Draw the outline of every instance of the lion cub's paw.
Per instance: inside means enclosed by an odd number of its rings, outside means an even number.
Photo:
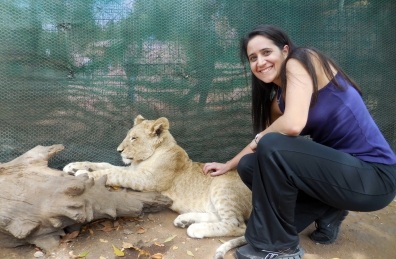
[[[187,230],[187,235],[192,238],[203,238],[206,236],[207,230],[205,226],[207,224],[203,223],[196,223],[191,225],[190,225]]]
[[[77,171],[81,170],[88,171],[88,172],[93,171],[93,169],[90,163],[82,162],[73,162],[75,163],[70,163],[66,165],[63,169],[64,172],[73,175],[75,175]]]
[[[181,214],[174,220],[174,224],[176,227],[185,228],[189,226],[194,223],[196,222],[192,219],[183,214]]]
[[[89,178],[93,178],[93,177],[89,171],[85,170],[81,169],[83,170],[77,170],[74,174],[75,176],[84,175],[82,174],[87,174]]]

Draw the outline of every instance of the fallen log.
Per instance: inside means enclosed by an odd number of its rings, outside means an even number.
[[[60,238],[65,235],[65,228],[81,225],[98,219],[107,218],[113,219],[117,217],[135,217],[147,212],[156,212],[170,206],[172,202],[169,198],[154,192],[143,193],[125,189],[116,190],[105,186],[107,177],[105,176],[96,181],[85,176],[76,177],[68,175],[62,171],[54,169],[48,167],[48,160],[64,149],[63,145],[54,145],[52,146],[37,146],[16,159],[6,163],[0,163],[0,247],[14,247],[22,245],[33,244],[45,250],[49,250],[58,246]]]

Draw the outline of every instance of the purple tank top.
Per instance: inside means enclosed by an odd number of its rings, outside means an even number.
[[[385,164],[396,164],[396,156],[375,123],[357,90],[346,82],[341,75],[337,74],[336,79],[347,91],[339,90],[331,81],[323,88],[319,90],[318,97],[316,105],[309,110],[308,120],[306,125],[300,135],[308,135],[316,142],[350,154],[364,161]],[[278,90],[278,105],[283,114],[285,107],[285,103]]]

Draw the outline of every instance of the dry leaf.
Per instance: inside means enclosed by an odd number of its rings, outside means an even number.
[[[194,255],[191,251],[187,250],[187,254],[190,256],[194,257]]]
[[[149,258],[154,259],[163,259],[163,255],[159,253],[153,255]]]
[[[109,232],[115,229],[113,228],[103,227],[105,228],[99,229],[98,230],[106,232]]]
[[[177,235],[173,235],[175,236],[168,237],[164,242],[164,243],[172,241]]]
[[[227,241],[220,239],[218,240],[222,243],[225,243]]]
[[[103,228],[99,229],[97,229],[105,232],[109,232],[115,229],[114,226],[113,222],[106,220],[108,221],[101,222],[100,224],[104,226]]]
[[[100,242],[107,243],[109,241],[102,239],[100,239]]]
[[[150,255],[151,254],[147,251],[141,249],[137,250],[139,251],[138,259],[140,256],[144,256],[149,257]]]
[[[111,221],[107,220],[100,223],[100,224],[104,226],[104,227],[113,228],[114,227],[114,223]]]
[[[123,252],[117,248],[113,245],[112,244],[114,252],[117,256],[122,257],[124,256],[124,252]]]
[[[116,229],[116,231],[124,229],[125,228],[121,225],[119,225]]]
[[[134,248],[134,246],[133,245],[129,243],[123,242],[122,248],[126,249],[130,248]]]
[[[74,232],[66,234],[66,235],[61,238],[60,242],[62,243],[66,243],[71,242],[79,235],[79,231],[74,231]]]
[[[88,230],[92,236],[94,233],[94,232],[90,227]]]
[[[134,221],[143,222],[143,220],[142,220],[137,217],[123,217],[123,220]]]
[[[105,220],[103,219],[95,221],[94,221],[88,224],[88,226],[95,227],[101,222]]]
[[[163,247],[165,245],[157,242],[154,242],[154,243],[156,246]]]
[[[147,251],[141,249],[129,243],[123,242],[123,246],[122,244],[123,249],[133,248],[134,249],[139,252],[138,259],[141,256],[150,256],[150,253]]]
[[[110,186],[115,190],[121,189],[120,188],[120,186]]]
[[[99,259],[106,259],[106,258],[102,256],[101,255]]]
[[[172,246],[174,247],[171,249],[176,250],[179,248],[177,246]]]
[[[141,226],[137,232],[138,234],[142,234],[148,231],[142,227]]]

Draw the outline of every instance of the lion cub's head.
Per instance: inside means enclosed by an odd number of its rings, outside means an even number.
[[[126,137],[118,147],[116,151],[120,152],[124,163],[129,164],[146,160],[151,157],[157,148],[162,144],[169,144],[164,142],[170,141],[174,142],[173,138],[168,131],[169,127],[169,122],[167,118],[162,117],[156,120],[146,120],[139,114],[135,119],[133,128],[130,129]]]

